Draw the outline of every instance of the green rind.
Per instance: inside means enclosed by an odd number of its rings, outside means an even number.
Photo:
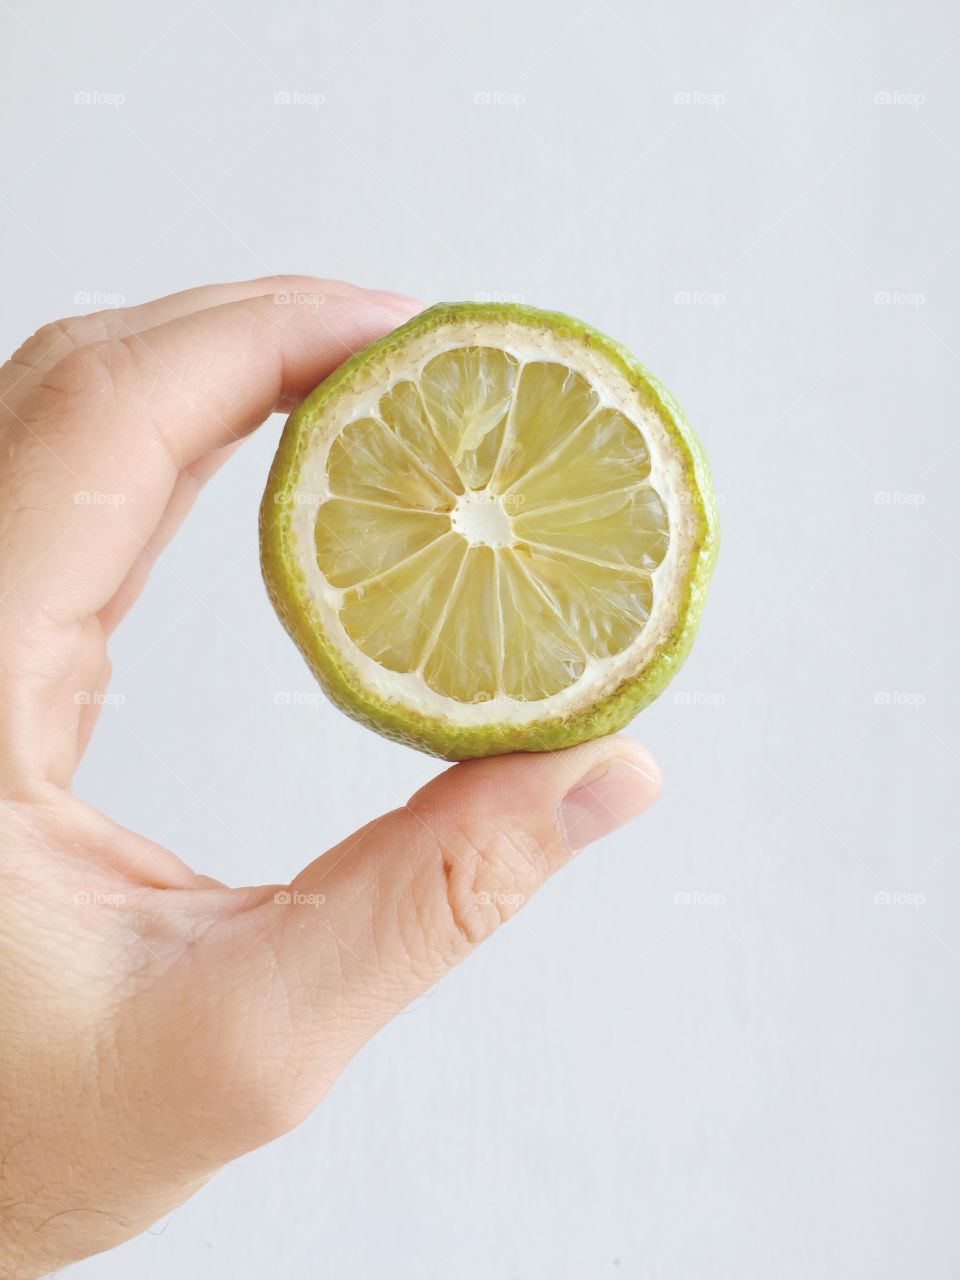
[[[719,545],[718,517],[704,451],[674,398],[627,349],[587,324],[566,315],[517,304],[483,303],[442,303],[424,311],[382,339],[352,356],[318,386],[288,418],[270,473],[260,510],[261,563],[264,579],[275,610],[330,699],[349,716],[393,739],[450,761],[519,751],[534,752],[561,749],[620,729],[664,691],[691,649]],[[340,393],[349,388],[368,367],[404,346],[409,338],[464,318],[524,325],[574,338],[586,346],[601,349],[652,407],[674,439],[683,458],[687,493],[690,497],[695,530],[690,570],[684,582],[676,622],[641,671],[628,677],[600,701],[569,716],[555,716],[525,725],[461,726],[447,719],[424,716],[382,699],[359,685],[325,635],[306,598],[305,585],[291,548],[291,482],[309,438],[311,424]]]

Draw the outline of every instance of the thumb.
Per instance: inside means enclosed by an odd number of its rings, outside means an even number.
[[[313,863],[279,896],[286,908],[274,916],[271,949],[280,966],[309,1000],[294,1023],[325,1060],[319,1074],[330,1078],[375,1031],[481,944],[579,849],[637,816],[655,800],[660,786],[658,768],[644,749],[626,738],[608,738],[552,754],[503,756],[455,765],[415,794],[407,805],[375,821]]]

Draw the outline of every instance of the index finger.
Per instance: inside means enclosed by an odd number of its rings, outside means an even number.
[[[233,301],[270,294],[303,299],[355,295],[365,291],[344,281],[298,276],[272,276],[244,281],[198,286],[136,305],[106,308],[88,314],[59,319],[44,325],[21,345],[0,370],[0,399],[6,408],[14,410],[44,374],[73,350],[92,343],[141,333],[169,321]]]
[[[160,520],[180,472],[207,453],[242,438],[275,410],[293,405],[349,355],[388,332],[418,308],[386,294],[316,300],[306,295],[280,295],[247,298],[173,320],[141,333],[79,348],[49,370],[7,423],[8,457],[0,482],[0,599],[14,605],[19,623],[70,626],[98,612],[111,599]]]

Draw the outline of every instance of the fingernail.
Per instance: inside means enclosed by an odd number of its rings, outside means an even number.
[[[613,757],[596,766],[567,793],[561,805],[561,819],[570,849],[577,850],[617,829],[640,814],[652,804],[659,791],[659,776],[651,760],[649,767],[622,757]]]

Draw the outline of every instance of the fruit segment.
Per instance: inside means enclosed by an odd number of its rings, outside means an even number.
[[[503,663],[503,690],[509,697],[524,701],[542,699],[560,691],[578,679],[585,669],[585,654],[574,627],[569,626],[547,594],[539,588],[524,566],[523,557],[512,549],[500,554],[500,600],[506,644]]]
[[[423,678],[432,689],[462,702],[490,700],[498,693],[503,645],[500,633],[495,554],[490,547],[476,546],[468,549],[458,582],[448,601],[433,645],[423,665]]]
[[[639,430],[624,415],[613,409],[601,408],[562,439],[554,440],[544,459],[520,476],[507,491],[508,505],[519,514],[542,506],[610,492],[644,479],[649,475],[650,465],[646,444]]]
[[[456,535],[448,533],[415,556],[403,561],[387,572],[346,593],[340,613],[341,622],[354,643],[371,658],[394,671],[406,672],[415,671],[432,646],[437,621],[449,601],[466,557],[466,544]]]
[[[654,606],[653,574],[668,550],[669,534],[665,505],[651,482],[650,453],[642,433],[622,412],[601,404],[596,390],[582,375],[555,361],[521,361],[498,348],[473,346],[446,350],[381,395],[374,414],[348,424],[330,448],[327,470],[331,498],[319,507],[315,531],[317,563],[330,585],[343,591],[338,613],[347,635],[363,653],[389,670],[417,675],[437,694],[463,704],[501,698],[524,702],[548,699],[579,680],[590,663],[610,658],[629,648],[646,625]]]
[[[663,558],[667,545],[665,512],[660,497],[650,485],[641,485],[598,496],[594,495],[522,514],[514,518],[513,525],[517,537],[603,564],[652,570]]]
[[[609,569],[576,561],[562,555],[538,552],[520,545],[518,556],[527,573],[565,623],[568,631],[591,658],[606,658],[622,651],[642,629],[648,618],[652,603],[652,583],[648,574]]]
[[[391,508],[368,502],[334,498],[319,507],[315,530],[315,543],[318,564],[328,581],[336,587],[349,587],[391,568],[449,531],[449,519],[445,514]]]
[[[339,497],[358,498],[427,511],[451,510],[456,498],[384,422],[368,418],[351,423],[332,444],[328,460],[327,472],[331,493]]]
[[[507,412],[510,407],[517,368],[517,361],[505,352],[492,348],[460,348],[437,355],[423,368],[419,384],[423,400],[438,437],[468,488],[481,489],[488,483],[499,454]]]
[[[452,493],[459,495],[465,490],[459,474],[442,446],[429,418],[421,395],[414,383],[406,381],[397,384],[381,397],[378,407],[378,413],[383,422],[390,427],[396,437],[423,466],[431,476],[442,484]]]
[[[493,488],[501,494],[547,459],[556,448],[591,415],[598,403],[597,393],[582,376],[562,365],[548,362],[530,362],[521,370],[511,428],[498,466]]]

